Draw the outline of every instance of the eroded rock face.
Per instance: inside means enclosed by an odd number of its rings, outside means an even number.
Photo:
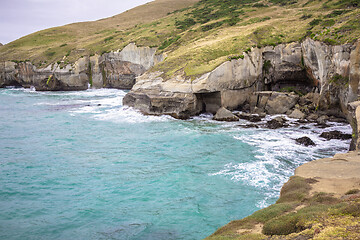
[[[275,90],[290,88],[299,89],[306,92],[319,90],[320,94],[314,93],[300,99],[299,105],[303,106],[312,101],[314,109],[320,105],[320,108],[325,110],[331,108],[342,107],[343,112],[348,102],[352,101],[357,95],[357,83],[359,79],[360,46],[345,45],[339,46],[331,46],[309,39],[302,43],[281,44],[275,47],[253,48],[248,52],[244,54],[244,59],[232,60],[224,63],[211,72],[205,74],[192,81],[182,76],[177,76],[170,79],[162,79],[158,73],[154,78],[148,77],[153,73],[145,73],[146,77],[139,77],[130,94],[137,97],[146,94],[152,98],[156,96],[166,96],[169,100],[173,95],[179,101],[179,95],[188,97],[192,95],[193,102],[185,112],[191,113],[208,112],[215,113],[221,106],[231,110],[242,109],[246,104],[254,112],[266,112],[270,114],[289,113],[299,99],[294,94],[273,94]],[[272,90],[256,96],[252,93],[260,90]],[[157,111],[153,114],[166,111]],[[346,81],[350,78],[350,84]]]
[[[138,47],[134,44],[130,44],[121,51],[108,53],[101,55],[97,55],[90,57],[84,57],[80,59],[72,65],[67,65],[64,67],[57,64],[54,64],[45,68],[37,68],[29,62],[23,63],[4,62],[0,64],[0,87],[12,85],[27,87],[33,86],[38,90],[83,90],[88,89],[89,85],[95,88],[108,88],[131,89],[135,82],[135,78],[141,75],[153,66],[164,59],[164,55],[156,55],[156,49],[147,47]]]
[[[265,112],[269,114],[284,114],[286,113],[295,106],[299,99],[299,96],[294,94],[268,91],[262,92],[254,92],[249,99],[251,112],[255,112],[259,111],[261,112]]]
[[[322,109],[328,109],[340,106],[343,111],[346,112],[347,104],[357,99],[359,75],[358,76],[359,71],[360,51],[359,42],[357,47],[349,44],[334,46],[330,46],[320,42],[307,39],[302,43],[302,46],[304,64],[309,77],[313,79],[314,82],[320,90],[320,97],[318,105]]]

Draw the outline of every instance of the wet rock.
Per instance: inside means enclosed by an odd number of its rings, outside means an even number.
[[[266,123],[266,127],[270,129],[276,129],[284,127],[287,127],[288,125],[286,123],[287,120],[281,117],[277,117],[271,120]]]
[[[316,146],[316,144],[308,137],[305,136],[297,139],[296,138],[296,143],[306,146]]]
[[[237,116],[241,119],[247,120],[251,122],[259,122],[261,121],[263,117],[257,114],[240,113],[239,113],[237,113],[236,116]]]
[[[255,124],[246,124],[244,125],[239,125],[239,127],[246,128],[259,128],[259,126]]]
[[[317,120],[319,117],[319,115],[314,113],[310,114],[306,119],[309,121],[317,121]]]
[[[345,134],[339,131],[335,130],[336,131],[324,132],[319,136],[326,139],[327,140],[336,139],[343,140],[347,140],[352,138],[352,135],[350,134]]]
[[[230,122],[237,121],[240,119],[230,111],[223,107],[219,109],[216,114],[213,118],[213,120],[220,121],[225,121]]]
[[[322,129],[332,127],[330,125],[323,123],[325,124],[319,124],[319,122],[316,126],[317,128],[321,128]]]
[[[333,122],[344,123],[348,123],[348,121],[346,119],[333,116],[332,115],[329,119],[329,121]]]
[[[324,115],[320,117],[316,120],[319,125],[326,125],[326,123],[329,118],[327,115]]]
[[[298,109],[296,109],[288,116],[291,118],[299,119],[303,119],[305,118],[305,114]]]

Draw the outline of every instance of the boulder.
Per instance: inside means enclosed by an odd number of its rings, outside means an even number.
[[[263,117],[257,114],[240,113],[239,113],[237,113],[236,116],[237,116],[241,119],[247,120],[251,122],[259,122],[261,121]]]
[[[316,120],[319,125],[326,125],[326,123],[329,118],[327,115],[324,115],[320,117]]]
[[[303,119],[305,118],[305,114],[298,109],[296,109],[288,116],[291,118],[299,119]]]
[[[150,115],[169,115],[175,118],[180,119],[187,119],[192,116],[199,114],[197,107],[196,100],[194,94],[176,93],[171,93],[165,92],[159,95],[158,92],[150,92],[131,92],[126,95],[123,99],[123,104],[128,106],[133,107],[141,111],[142,113]]]
[[[352,135],[350,134],[345,134],[339,131],[335,130],[336,131],[324,132],[319,136],[326,139],[327,140],[336,139],[343,140],[347,140],[352,138]]]
[[[316,146],[316,145],[310,138],[305,136],[306,137],[303,137],[296,139],[296,143],[301,144],[299,145],[310,146]]]
[[[213,120],[220,121],[225,121],[230,122],[237,121],[240,119],[230,111],[223,107],[219,109],[216,114],[213,118]]]
[[[309,115],[306,119],[310,121],[316,121],[319,117],[319,115],[314,113],[313,113]]]
[[[286,123],[287,120],[281,117],[277,117],[271,120],[266,123],[266,127],[268,127],[270,129],[277,129],[282,127],[286,127],[287,126]]]
[[[269,98],[266,105],[265,110],[266,110],[268,114],[285,114],[286,112],[294,107],[299,99],[299,96],[292,94],[274,92]]]

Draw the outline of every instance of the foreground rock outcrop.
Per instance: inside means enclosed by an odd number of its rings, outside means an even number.
[[[40,91],[47,90],[84,90],[90,87],[99,88],[108,88],[131,89],[135,82],[135,78],[143,74],[153,66],[158,63],[164,60],[165,55],[156,55],[156,48],[142,47],[138,47],[133,43],[126,46],[123,50],[116,52],[112,52],[94,56],[81,58],[73,64],[67,64],[60,62],[50,65],[45,68],[39,68],[28,62],[0,62],[0,87],[11,86],[35,87],[35,89]]]
[[[177,115],[183,118],[205,112],[215,113],[219,108],[224,107],[230,110],[248,108],[252,111],[264,111],[270,114],[286,113],[296,105],[300,99],[297,95],[285,93],[274,93],[280,90],[289,92],[293,91],[305,93],[312,92],[319,93],[315,107],[320,110],[339,108],[347,115],[347,103],[357,100],[358,90],[358,84],[360,77],[360,43],[353,45],[348,44],[336,46],[331,46],[307,38],[304,42],[300,43],[281,44],[275,47],[253,48],[240,58],[225,62],[214,70],[193,80],[185,78],[181,75],[168,79],[164,78],[161,72],[149,72],[138,78],[133,89],[124,99],[124,104],[137,108],[147,114],[159,115],[164,114]],[[159,108],[159,98],[164,101]]]
[[[360,233],[360,153],[357,151],[344,154],[337,154],[332,158],[327,158],[313,161],[305,164],[296,169],[295,176],[291,177],[288,182],[284,184],[281,191],[279,200],[274,204],[251,215],[243,219],[234,221],[219,229],[213,234],[206,239],[290,239],[294,240],[303,239],[359,239]]]

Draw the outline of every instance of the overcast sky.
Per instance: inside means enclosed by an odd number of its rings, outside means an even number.
[[[8,43],[28,34],[51,27],[60,26],[71,23],[83,21],[97,20],[115,15],[137,6],[152,1],[150,0],[0,0],[0,43],[4,44]]]

